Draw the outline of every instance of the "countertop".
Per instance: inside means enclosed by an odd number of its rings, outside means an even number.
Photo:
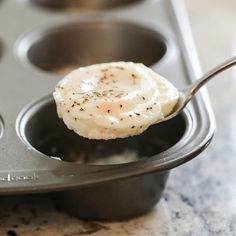
[[[7,197],[0,197],[0,235],[19,236],[47,236],[51,235],[62,236],[90,235],[97,236],[131,236],[170,236],[174,235],[183,236],[236,235],[236,176],[235,172],[236,164],[236,110],[235,106],[236,92],[236,74],[231,70],[215,79],[208,87],[209,93],[216,119],[217,131],[211,144],[203,153],[193,160],[175,169],[171,173],[164,196],[156,207],[150,212],[144,216],[123,222],[108,223],[104,222],[84,222],[57,210],[46,195]],[[236,48],[235,32],[236,24],[236,2],[232,0],[212,0],[206,1],[186,0],[191,24],[203,72],[233,55],[233,48]]]

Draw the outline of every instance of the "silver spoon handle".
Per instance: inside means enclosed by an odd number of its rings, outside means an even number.
[[[190,99],[191,101],[191,99],[199,89],[214,77],[220,73],[236,65],[236,57],[234,57],[219,65],[210,71],[202,77],[193,83],[186,89],[184,93],[186,97],[186,103],[185,101],[186,105]]]

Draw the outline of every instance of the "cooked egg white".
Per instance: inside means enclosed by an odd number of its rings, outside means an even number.
[[[172,84],[149,68],[140,63],[126,62],[113,62],[111,63],[97,64],[77,69],[73,71],[62,79],[57,85],[53,95],[56,102],[58,115],[62,118],[67,127],[82,136],[92,139],[108,139],[121,138],[140,134],[151,125],[167,116],[171,112],[178,100],[178,91]]]

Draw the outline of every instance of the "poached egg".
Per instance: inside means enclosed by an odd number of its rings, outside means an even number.
[[[122,138],[140,134],[157,121],[162,119],[166,116],[171,113],[178,100],[179,96],[178,90],[167,80],[143,64],[130,62],[112,62],[110,63],[97,64],[79,68],[66,75],[57,85],[53,94],[57,107],[58,116],[62,118],[67,127],[81,136],[93,139],[109,139]]]

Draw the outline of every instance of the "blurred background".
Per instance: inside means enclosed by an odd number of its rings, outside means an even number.
[[[199,157],[172,171],[164,196],[154,211],[144,216],[126,222],[108,223],[102,223],[82,222],[55,209],[50,200],[45,196],[41,196],[25,198],[10,198],[0,202],[0,236],[16,236],[43,235],[75,236],[80,235],[111,236],[116,235],[127,236],[131,235],[138,236],[159,236],[212,236],[236,236],[236,176],[235,172],[236,166],[236,108],[235,104],[236,98],[236,68],[231,70],[219,76],[207,86],[216,119],[217,129],[215,136],[211,144]],[[236,54],[236,0],[185,0],[191,26],[203,72],[207,71],[218,64]]]
[[[236,35],[235,31],[236,27],[235,23],[236,19],[235,13],[236,7],[236,2],[232,0],[216,0],[204,1],[186,0],[186,5],[188,12],[193,34],[195,39],[195,45],[196,45],[200,61],[202,68],[205,72],[219,63],[233,55],[236,55]],[[210,83],[208,87],[210,95],[212,99],[213,107],[217,103],[217,99],[223,99],[220,95],[220,91],[225,90],[225,96],[230,96],[230,91],[234,89],[235,80],[230,79],[216,80],[212,83]],[[232,70],[228,73],[223,75],[223,77],[232,76]],[[231,90],[227,92],[226,94],[227,88]],[[216,91],[214,92],[214,88]]]

